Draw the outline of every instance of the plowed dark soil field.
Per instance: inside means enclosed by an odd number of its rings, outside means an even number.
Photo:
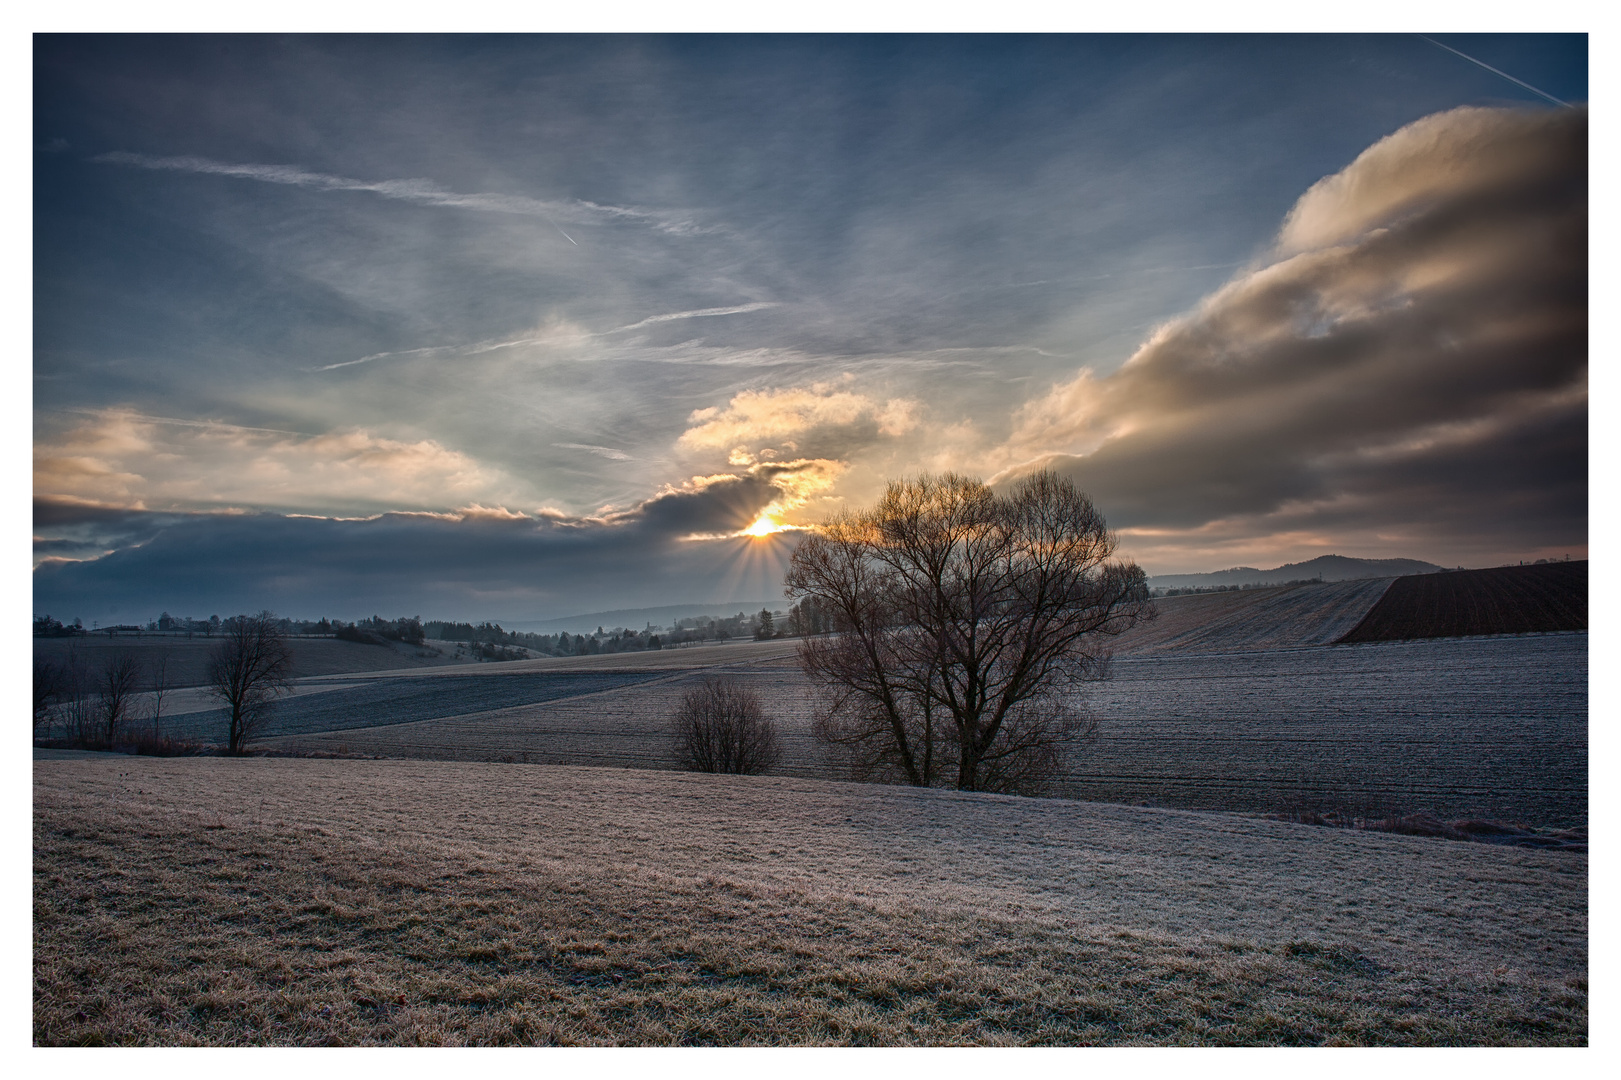
[[[1586,630],[1588,563],[1584,561],[1449,572],[1397,578],[1359,624],[1339,640],[1343,643],[1404,640],[1440,637]]]
[[[531,705],[563,698],[572,698],[624,688],[662,677],[659,672],[530,672],[498,675],[478,674],[430,678],[414,677],[366,680],[358,685],[278,702],[270,707],[258,734],[265,737],[391,725],[485,712],[521,704]],[[167,729],[173,736],[207,742],[228,728],[229,710],[217,709],[171,717]]]

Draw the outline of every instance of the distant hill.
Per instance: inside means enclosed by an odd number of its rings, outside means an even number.
[[[1363,559],[1326,555],[1305,562],[1286,564],[1270,570],[1242,567],[1200,574],[1162,575],[1150,577],[1148,583],[1152,588],[1183,588],[1203,586],[1261,584],[1279,584],[1287,581],[1317,579],[1328,582],[1434,573],[1449,569],[1428,562],[1406,559]]]
[[[600,626],[606,629],[621,627],[639,630],[649,623],[657,627],[671,626],[677,619],[697,616],[722,617],[734,616],[741,612],[753,614],[764,608],[774,611],[787,611],[788,600],[786,599],[739,601],[720,604],[682,604],[636,609],[623,609],[583,614],[542,621],[502,622],[503,629],[535,633],[590,633]]]

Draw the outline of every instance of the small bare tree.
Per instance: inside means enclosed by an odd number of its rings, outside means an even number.
[[[690,771],[738,774],[760,774],[775,766],[780,761],[781,750],[774,722],[765,714],[759,695],[731,677],[709,677],[686,693],[672,720],[676,760],[681,767]]]
[[[1109,639],[1154,613],[1143,572],[1134,564],[1112,560],[1117,544],[1095,506],[1066,479],[1040,471],[1000,496],[978,480],[950,474],[892,483],[874,509],[837,515],[798,545],[785,579],[788,595],[827,611],[836,634],[800,640],[801,667],[825,692],[813,731],[863,779],[1031,794],[1057,775],[1067,747],[1094,726],[1078,705],[1078,684],[1107,675]]]
[[[120,649],[107,656],[96,682],[97,709],[103,730],[102,739],[109,748],[114,742],[119,727],[128,718],[139,691],[141,667],[138,657],[132,650]]]
[[[153,740],[161,741],[161,716],[165,697],[173,691],[175,681],[170,669],[170,652],[165,649],[158,652],[149,664],[150,679],[149,684],[149,692],[151,696],[151,719]]]
[[[240,754],[263,720],[267,707],[288,687],[293,660],[275,615],[267,610],[255,615],[238,615],[221,623],[219,632],[223,639],[210,655],[207,670],[208,688],[230,708],[227,753]]]

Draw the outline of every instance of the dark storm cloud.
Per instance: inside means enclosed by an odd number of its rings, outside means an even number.
[[[1277,531],[1330,530],[1353,514],[1361,529],[1424,536],[1434,549],[1586,543],[1587,121],[1585,110],[1531,111],[1460,109],[1420,120],[1369,149],[1348,168],[1311,188],[1287,218],[1271,260],[1214,294],[1194,314],[1162,328],[1119,371],[1100,377],[1088,371],[1023,409],[1014,447],[1060,449],[1009,473],[1047,464],[1071,475],[1108,509],[1113,524],[1159,536],[1247,518],[1253,539]]]
[[[770,596],[781,587],[761,563],[762,556],[780,557],[791,536],[762,541],[721,538],[750,524],[764,507],[784,495],[769,474],[708,477],[686,489],[669,490],[625,512],[590,519],[477,508],[452,514],[393,513],[358,519],[262,514],[154,514],[45,502],[40,512],[57,534],[101,530],[104,537],[139,540],[91,562],[45,562],[34,574],[34,609],[90,622],[115,610],[126,616],[155,617],[158,609],[223,613],[269,606],[288,615],[354,617],[379,612],[411,612],[433,617],[514,619],[560,616],[599,606],[635,606],[656,598],[703,601],[715,596]],[[47,540],[50,553],[72,556],[95,546],[68,540]]]
[[[167,526],[184,520],[185,515],[164,514],[44,496],[35,498],[33,504],[34,560],[36,565],[45,560],[95,558],[114,550],[147,542]]]

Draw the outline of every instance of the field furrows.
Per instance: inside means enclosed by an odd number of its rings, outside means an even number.
[[[1446,817],[1483,816],[1540,825],[1584,823],[1587,811],[1586,634],[1413,642],[1211,655],[1151,656],[1116,660],[1113,679],[1089,688],[1086,701],[1099,720],[1099,736],[1079,748],[1057,791],[1074,797],[1195,808],[1259,811],[1310,809],[1377,813],[1427,811]],[[268,746],[391,756],[659,768],[669,764],[665,721],[689,685],[706,674],[731,671],[760,693],[785,733],[783,775],[832,776],[811,731],[815,690],[794,667],[762,661],[680,672],[584,696],[516,705],[480,713],[267,740]]]
[[[73,638],[33,638],[34,655],[62,661],[71,650],[80,654],[92,667],[99,666],[109,652],[132,651],[147,671],[159,656],[168,656],[167,680],[174,686],[200,686],[205,682],[209,657],[220,641],[204,637],[123,635],[115,637],[91,635]],[[294,675],[304,677],[406,669],[431,670],[444,667],[466,671],[470,665],[434,651],[434,645],[452,654],[455,643],[431,642],[422,650],[403,645],[375,645],[324,638],[288,638],[287,643],[293,657]]]
[[[526,672],[500,675],[463,674],[432,678],[404,677],[348,685],[311,696],[292,697],[271,706],[261,728],[263,736],[289,735],[424,721],[503,709],[516,704],[535,704],[559,698],[592,695],[670,676],[660,673],[612,672]],[[227,727],[228,711],[216,710],[178,715],[166,728],[181,738],[213,739]]]
[[[1113,679],[1096,687],[1090,698],[1101,722],[1097,741],[1078,757],[1065,791],[1093,798],[1221,809],[1333,809],[1377,813],[1426,810],[1444,817],[1481,816],[1539,824],[1584,823],[1587,812],[1586,634],[1374,644],[1305,650],[1116,661]]]
[[[1393,580],[1387,578],[1161,598],[1155,601],[1157,616],[1119,637],[1112,649],[1120,657],[1193,652],[1242,651],[1271,648],[1325,645],[1338,640],[1366,616]]]
[[[1588,623],[1587,600],[1588,563],[1583,561],[1430,574],[1397,579],[1390,589],[1343,640],[1347,642],[1378,641],[1489,634],[1548,632],[1586,630]]]

